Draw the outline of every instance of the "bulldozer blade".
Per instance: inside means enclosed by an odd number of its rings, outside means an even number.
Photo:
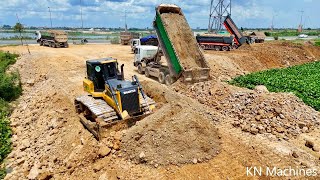
[[[210,78],[209,74],[210,70],[209,68],[195,68],[193,69],[189,69],[184,71],[183,74],[183,81],[189,83],[193,83],[197,82],[206,81]]]
[[[99,123],[89,121],[83,114],[79,114],[79,116],[81,123],[85,126],[87,130],[93,134],[97,140],[100,140],[101,138],[100,130],[100,126]]]

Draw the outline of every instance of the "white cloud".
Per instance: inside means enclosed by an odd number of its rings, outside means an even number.
[[[179,5],[183,10],[188,20],[189,24],[193,27],[199,27],[206,28],[208,23],[210,0],[195,0],[191,1],[181,0],[126,0],[118,2],[107,0],[82,0],[84,5],[83,10],[83,17],[85,26],[108,26],[116,27],[123,26],[124,16],[125,9],[127,12],[127,18],[129,27],[142,27],[151,26],[155,13],[155,6],[161,3],[171,3]],[[320,1],[308,0],[242,0],[238,0],[232,2],[232,17],[238,25],[245,27],[249,26],[253,27],[257,26],[266,27],[270,26],[273,15],[276,15],[275,24],[281,27],[286,26],[291,27],[296,25],[300,15],[298,11],[302,9],[306,11],[304,16],[309,17],[309,21],[314,22],[314,27],[319,27],[319,21],[317,21],[318,8],[320,5]],[[50,7],[54,24],[60,26],[69,26],[80,25],[80,8],[76,0],[2,0],[2,5],[0,8],[0,22],[3,24],[13,24],[16,23],[15,14],[18,13],[22,21],[27,24],[40,26],[43,25],[48,25],[49,14],[48,7]]]

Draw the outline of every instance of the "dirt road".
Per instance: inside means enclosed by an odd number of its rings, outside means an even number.
[[[118,179],[270,179],[265,174],[261,177],[251,177],[246,175],[246,167],[272,167],[285,168],[289,167],[314,168],[319,170],[319,153],[304,146],[306,139],[310,139],[316,144],[320,144],[320,131],[318,126],[314,127],[312,131],[302,133],[296,138],[283,139],[270,133],[253,135],[233,126],[235,117],[225,113],[230,106],[226,104],[220,104],[218,108],[210,104],[218,104],[229,97],[230,93],[253,93],[259,96],[273,96],[272,94],[260,95],[252,91],[230,86],[220,81],[245,73],[270,68],[287,66],[312,61],[320,58],[320,50],[311,46],[297,47],[286,44],[267,43],[229,52],[223,52],[207,51],[205,55],[210,65],[213,79],[208,89],[180,92],[185,88],[193,88],[182,86],[180,90],[174,89],[179,86],[167,87],[141,75],[138,76],[143,82],[150,96],[154,98],[161,106],[156,113],[163,112],[168,119],[162,122],[156,121],[156,117],[148,116],[129,129],[110,131],[110,138],[100,142],[96,141],[90,133],[84,129],[78,118],[73,106],[73,98],[82,94],[82,81],[85,75],[85,60],[112,56],[125,65],[125,78],[130,79],[132,75],[137,73],[129,46],[111,45],[82,45],[59,49],[35,46],[30,46],[31,55],[27,54],[26,47],[1,47],[0,50],[20,53],[21,57],[13,67],[19,69],[21,76],[24,90],[16,108],[10,118],[14,134],[12,138],[13,144],[13,150],[6,161],[6,166],[9,173],[6,179]],[[175,143],[155,144],[173,135],[178,136],[176,130],[181,134],[177,140],[193,145],[194,152],[200,153],[206,148],[214,148],[216,154],[207,158],[195,158],[184,160],[191,155],[185,148],[174,148]],[[121,144],[128,141],[136,148],[140,142],[142,147],[148,147],[152,153],[160,153],[154,156],[154,161],[164,162],[159,164],[139,162],[135,161],[141,153],[126,150],[131,144]],[[198,144],[191,144],[192,137],[197,142],[195,135],[202,132],[196,130],[201,128],[214,129],[214,143],[202,147]],[[200,113],[191,117],[213,121],[205,126],[201,123],[196,127],[189,124],[184,126],[173,126],[178,129],[170,129],[170,123],[175,122],[184,123],[182,117],[188,118],[187,111]],[[155,151],[165,145],[168,150],[173,149],[170,155],[179,156],[182,163],[166,163],[161,151]],[[141,132],[141,136],[144,141],[130,141],[131,129]],[[169,105],[179,110],[184,109],[180,114],[173,112],[171,121],[166,109]],[[158,140],[151,141],[151,137],[158,138],[154,132],[161,132],[156,129],[169,131],[160,135]],[[203,99],[200,92],[210,91],[211,99]],[[155,130],[144,128],[149,123]],[[148,159],[148,148],[144,153]],[[315,115],[316,121],[320,121],[319,116]],[[133,154],[133,158],[128,157]]]

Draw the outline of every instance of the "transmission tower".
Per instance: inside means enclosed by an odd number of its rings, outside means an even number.
[[[209,18],[208,32],[211,33],[215,31],[216,32],[220,31],[222,29],[222,25],[224,20],[227,15],[230,15],[231,17],[231,0],[211,0],[211,2]]]

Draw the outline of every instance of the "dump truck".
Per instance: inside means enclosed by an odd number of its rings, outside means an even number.
[[[172,84],[172,78],[168,78],[167,76],[171,76],[170,75],[168,66],[161,61],[161,57],[163,56],[163,53],[161,49],[156,46],[144,45],[140,46],[136,46],[135,51],[134,62],[134,66],[136,66],[139,74],[145,74],[146,77],[153,77],[157,78],[160,83],[164,83],[168,85]]]
[[[234,37],[233,35],[229,36],[225,36],[212,34],[205,34],[203,35],[197,35],[196,37],[197,41],[202,49],[207,50],[226,51],[233,49],[235,47],[234,44]]]
[[[172,4],[162,4],[156,7],[156,15],[153,23],[153,27],[155,28],[160,48],[166,60],[167,67],[168,73],[165,77],[165,81],[170,84],[181,78],[183,82],[191,83],[208,80],[209,78],[209,67],[188,23],[180,7]],[[153,66],[155,62],[150,61],[147,65],[151,70],[155,70],[160,67],[162,68],[162,66]],[[136,65],[138,68],[139,62],[135,62]],[[160,56],[159,54],[154,57]]]
[[[141,37],[140,36],[139,33],[124,31],[125,32],[120,32],[120,40],[122,45],[129,45],[131,40],[133,39],[137,39]]]
[[[83,87],[86,94],[75,98],[75,108],[80,118],[81,123],[99,140],[103,138],[107,128],[117,123],[121,120],[126,120],[134,118],[141,117],[151,114],[155,108],[155,101],[150,98],[145,94],[137,76],[132,76],[132,80],[125,80],[124,76],[123,65],[121,65],[121,72],[119,69],[117,59],[109,57],[109,58],[86,60],[87,74],[83,82]]]
[[[218,34],[214,34],[200,35],[196,37],[197,41],[202,49],[207,49],[221,51],[219,50],[225,51],[233,49],[236,49],[248,41],[247,37],[242,34],[239,30],[234,22],[230,16],[229,14],[225,19],[224,21],[224,25],[229,33],[232,35],[230,36],[223,36]]]
[[[50,30],[46,31],[38,31],[36,32],[37,38],[37,43],[41,44],[39,45],[42,46],[47,46],[56,48],[59,47],[68,47],[68,36],[66,32],[65,31],[57,30]]]
[[[235,45],[234,43],[234,48],[238,48],[239,47],[245,43],[247,43],[248,39],[243,35],[236,25],[232,19],[230,15],[228,15],[225,20],[224,23],[224,25],[229,33],[232,35],[234,35],[234,39]]]

